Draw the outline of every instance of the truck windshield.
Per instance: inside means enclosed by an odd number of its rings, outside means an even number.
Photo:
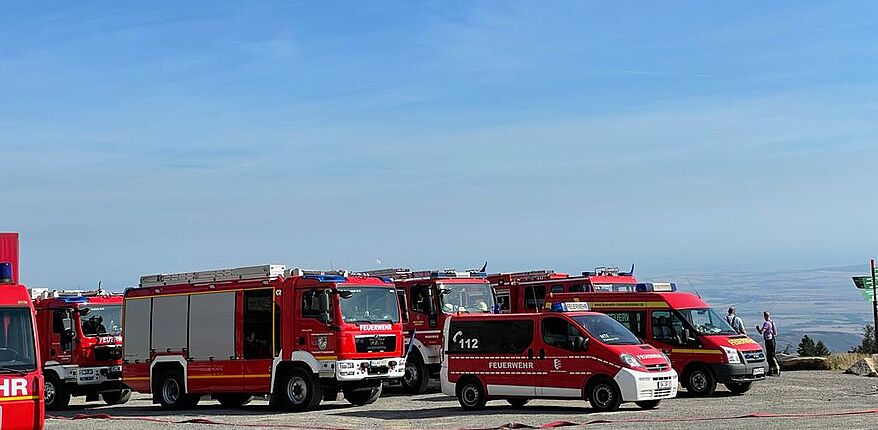
[[[590,314],[572,317],[578,323],[593,337],[605,344],[614,345],[637,345],[643,342],[632,333],[623,325],[607,315],[601,314]]]
[[[36,370],[35,344],[30,308],[0,308],[0,373],[9,373],[31,371]]]
[[[704,308],[702,309],[688,309],[679,311],[692,325],[699,334],[710,335],[734,335],[738,333],[728,324],[725,318],[719,315],[716,311],[711,308]]]
[[[475,284],[440,284],[440,301],[442,305],[442,311],[446,313],[455,313],[459,311],[466,313],[485,313],[492,312],[494,301],[492,290],[489,284],[485,283],[477,283]]]
[[[348,298],[339,297],[340,308],[343,320],[349,323],[363,322],[370,323],[384,322],[389,323],[395,323],[400,320],[397,295],[393,288],[383,287],[339,287],[338,291],[348,291],[353,294]]]
[[[119,336],[122,332],[120,314],[121,316],[121,305],[89,305],[85,307],[89,310],[85,315],[80,315],[80,320],[82,331],[85,336],[109,335]]]

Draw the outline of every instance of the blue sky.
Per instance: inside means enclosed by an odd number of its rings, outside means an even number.
[[[507,2],[283,2],[0,3],[0,145],[6,205],[0,227],[22,232],[22,279],[32,285],[88,286],[100,280],[110,287],[136,283],[139,274],[265,263],[361,269],[379,266],[472,267],[486,260],[493,271],[548,267],[569,271],[636,261],[645,273],[833,266],[861,263],[875,251],[878,90],[878,30],[873,2]]]

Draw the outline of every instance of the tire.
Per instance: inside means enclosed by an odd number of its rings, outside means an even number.
[[[464,410],[471,411],[479,410],[483,409],[487,401],[487,398],[484,390],[479,380],[475,378],[468,378],[457,383],[456,392],[459,403]]]
[[[419,355],[413,355],[410,359],[406,360],[405,373],[401,381],[401,384],[404,392],[411,395],[418,394],[422,394],[426,392],[428,388],[430,376],[429,369],[423,362]]]
[[[285,374],[275,392],[278,397],[277,405],[284,409],[295,412],[307,411],[316,409],[323,398],[322,387],[314,375],[296,367]]]
[[[743,394],[750,390],[751,386],[752,386],[752,382],[744,382],[742,383],[730,383],[724,384],[727,389],[731,392],[738,395]]]
[[[622,402],[621,394],[615,382],[609,378],[601,377],[589,383],[587,391],[588,400],[594,410],[600,412],[604,412],[617,411]]]
[[[717,384],[716,380],[712,372],[707,367],[700,365],[695,365],[686,372],[686,387],[688,392],[697,397],[709,397],[715,392]]]
[[[131,390],[127,389],[123,389],[118,391],[103,393],[101,394],[101,398],[104,402],[106,404],[110,406],[119,404],[123,404],[128,402],[131,396]]]
[[[187,409],[196,405],[201,396],[189,396],[185,391],[182,374],[179,370],[172,370],[162,373],[157,385],[157,394],[159,403],[163,409],[170,410]]]
[[[58,410],[65,409],[69,404],[71,396],[70,392],[66,389],[64,385],[54,373],[46,373],[44,381],[44,391],[45,408],[48,410]]]
[[[515,409],[521,408],[526,405],[529,401],[531,399],[523,398],[509,398],[505,400]]]
[[[212,398],[220,403],[223,407],[228,408],[238,408],[250,403],[253,397],[252,395],[240,393],[228,393],[224,394],[217,394],[212,396]]]
[[[381,396],[383,388],[383,384],[381,384],[370,389],[364,389],[356,390],[348,388],[343,389],[344,397],[349,403],[357,406],[361,406],[374,403]]]
[[[641,401],[635,402],[636,405],[642,409],[652,409],[656,408],[659,404],[661,400],[650,400],[648,401]]]

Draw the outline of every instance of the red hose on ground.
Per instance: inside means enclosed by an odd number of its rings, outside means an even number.
[[[557,421],[535,426],[519,423],[509,423],[493,427],[459,429],[463,430],[498,430],[521,429],[543,429],[573,426],[583,426],[601,424],[652,423],[713,421],[767,418],[787,418],[800,419],[857,415],[878,414],[878,409],[845,411],[817,413],[768,413],[760,412],[735,416],[713,417],[694,417],[656,418],[644,419],[640,418],[622,419],[596,419],[583,422]],[[129,421],[143,421],[168,424],[195,424],[218,425],[238,427],[266,427],[296,429],[340,430],[349,430],[344,428],[332,427],[318,427],[311,425],[304,426],[271,422],[232,423],[212,420],[205,418],[196,418],[181,420],[174,420],[154,418],[142,416],[119,417],[108,414],[78,414],[71,417],[47,416],[47,419],[72,420],[95,419]]]

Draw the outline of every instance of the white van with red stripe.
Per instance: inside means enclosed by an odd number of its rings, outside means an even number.
[[[621,324],[604,314],[580,310],[567,312],[567,304],[558,304],[553,311],[536,314],[461,315],[448,318],[444,328],[444,353],[441,371],[441,385],[443,393],[456,397],[465,410],[480,410],[488,400],[504,400],[518,408],[535,398],[564,399],[587,399],[596,411],[617,410],[622,402],[634,402],[642,408],[655,408],[661,400],[674,397],[677,391],[678,377],[665,354],[642,341]],[[588,309],[584,303],[577,303],[577,309]]]

